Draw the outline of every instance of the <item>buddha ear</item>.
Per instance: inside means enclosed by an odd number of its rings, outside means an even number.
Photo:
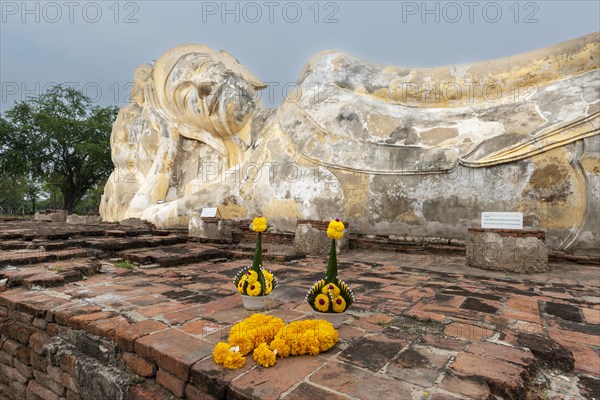
[[[255,90],[261,90],[266,88],[267,86],[234,57],[226,51],[220,50],[217,54],[219,61],[223,63],[227,68],[243,77]]]

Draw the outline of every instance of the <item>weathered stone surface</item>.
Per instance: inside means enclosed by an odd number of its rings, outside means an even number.
[[[412,385],[391,378],[387,379],[382,376],[370,374],[360,369],[347,364],[343,364],[334,362],[330,362],[310,377],[310,381],[320,385],[328,387],[356,398],[368,399],[386,398],[392,392],[396,398],[403,399],[411,399],[413,390]]]
[[[66,223],[71,224],[98,224],[102,223],[102,217],[98,215],[83,215],[71,214],[66,217]]]
[[[229,386],[228,393],[231,393],[231,398],[238,399],[254,398],[268,400],[274,400],[279,399],[280,395],[302,380],[310,375],[314,371],[325,364],[326,360],[320,357],[290,357],[276,361],[279,368],[255,368],[234,381]]]
[[[400,354],[398,358],[387,367],[387,374],[395,378],[424,387],[429,387],[433,386],[442,372],[449,358],[450,355],[436,354],[430,349],[422,349],[408,348]]]
[[[187,381],[190,368],[194,363],[211,354],[213,349],[211,344],[200,340],[177,329],[167,329],[154,334],[145,336],[137,340],[135,346],[136,353],[153,360],[161,368],[171,373],[179,379]]]
[[[248,361],[245,366],[240,369],[234,370],[220,368],[220,366],[216,365],[212,359],[207,359],[195,364],[190,371],[190,383],[197,387],[202,392],[211,394],[216,398],[224,398],[228,387],[231,381],[245,373],[254,365]]]
[[[440,384],[439,387],[450,392],[469,397],[469,398],[486,400],[493,399],[490,390],[488,386],[483,378],[467,378],[459,376],[447,375]]]
[[[516,332],[514,339],[515,344],[521,347],[528,348],[542,364],[552,368],[557,368],[566,372],[571,371],[574,367],[574,360],[572,352],[567,348],[551,339],[524,332]]]
[[[133,381],[134,376],[114,366],[116,356],[113,344],[112,352],[110,342],[81,332],[77,332],[63,338],[55,336],[47,346],[47,358],[51,365],[60,365],[62,369],[68,372],[74,380],[74,384],[79,390],[82,398],[108,399],[123,400],[128,388]]]
[[[175,396],[179,397],[183,397],[185,392],[186,381],[179,379],[173,375],[161,369],[159,369],[156,375],[156,381],[164,387],[171,391]]]
[[[505,232],[505,230],[485,229],[469,229],[466,244],[467,263],[471,266],[485,269],[521,273],[531,273],[548,271],[548,250],[544,238],[540,238],[538,230],[528,236],[527,231]]]
[[[201,218],[199,214],[196,213],[191,216],[188,229],[189,229],[189,235],[193,237],[198,237],[212,239],[232,239],[232,221],[220,219],[211,219],[209,220]]]
[[[115,169],[106,186],[100,212],[108,222],[134,217],[147,220],[160,227],[185,226],[198,207],[218,207],[224,218],[247,218],[259,214],[268,216],[271,226],[293,232],[296,219],[322,220],[340,216],[350,219],[356,233],[462,238],[467,227],[477,226],[481,211],[523,211],[527,225],[547,229],[549,248],[590,250],[599,247],[600,227],[595,223],[597,191],[600,186],[598,136],[598,64],[600,47],[596,33],[547,48],[498,60],[439,68],[410,69],[376,64],[334,51],[323,51],[310,59],[298,79],[297,88],[277,110],[264,110],[256,93],[266,86],[226,52],[217,52],[201,45],[185,45],[169,50],[153,64],[136,68],[132,104],[122,109],[113,128],[111,143]]]
[[[492,393],[502,396],[512,396],[518,398],[524,398],[531,377],[527,368],[507,362],[502,361],[465,353],[461,353],[456,358],[451,367],[456,375],[462,376],[475,379],[483,379],[491,389]]]
[[[376,372],[381,369],[392,360],[405,345],[405,341],[395,339],[391,340],[384,336],[379,335],[366,338],[362,338],[351,344],[348,348],[341,352],[340,358],[353,364],[370,370]]]
[[[582,394],[588,398],[593,399],[600,398],[600,379],[597,379],[589,377],[581,377],[579,380],[579,386]]]
[[[583,317],[581,309],[572,305],[568,304],[559,303],[553,302],[546,302],[544,305],[544,312],[550,315],[552,315],[566,320],[580,323],[583,322]]]
[[[156,371],[156,365],[137,355],[133,353],[123,353],[123,359],[127,366],[132,369],[133,372],[142,377],[151,377],[155,375]]]
[[[313,255],[325,255],[329,254],[331,246],[331,241],[327,236],[325,231],[317,229],[308,224],[298,224],[295,232],[294,245],[295,251],[302,254]],[[344,237],[336,241],[336,248],[339,254],[344,252],[348,247],[348,237]]]
[[[49,212],[36,212],[34,219],[38,221],[57,222],[66,222],[67,218],[67,212],[64,210],[54,210]]]
[[[163,400],[172,398],[172,394],[160,385],[156,383],[152,380],[146,380],[139,384],[131,386],[127,392],[125,399],[128,400]],[[202,398],[199,399],[203,400]]]
[[[329,391],[324,390],[308,383],[301,383],[300,385],[287,395],[286,394],[285,400],[304,400],[309,399],[332,400],[342,400],[347,399],[347,397],[335,392]]]

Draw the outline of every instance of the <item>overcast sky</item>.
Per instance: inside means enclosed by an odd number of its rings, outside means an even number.
[[[226,49],[265,82],[275,82],[272,101],[264,94],[263,99],[267,105],[278,104],[282,98],[281,87],[296,80],[302,67],[313,54],[324,49],[341,50],[375,62],[405,67],[445,65],[478,61],[506,56],[543,47],[598,31],[600,10],[598,1],[429,1],[262,1],[251,2],[195,1],[49,1],[27,2],[2,0],[1,5],[0,57],[1,107],[2,113],[15,102],[40,93],[51,83],[68,82],[82,89],[100,105],[123,105],[126,101],[134,70],[137,65],[154,61],[169,48],[186,43],[203,43],[215,49]]]

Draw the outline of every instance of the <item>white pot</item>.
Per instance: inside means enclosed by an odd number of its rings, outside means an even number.
[[[265,308],[266,308],[266,297],[268,296],[249,296],[241,294],[242,299],[244,307],[245,308],[249,310],[261,310]]]
[[[331,323],[336,329],[340,327],[343,321],[346,314],[346,312],[345,311],[341,313],[324,313],[313,310],[314,316],[315,314],[315,319],[320,319],[325,320]]]

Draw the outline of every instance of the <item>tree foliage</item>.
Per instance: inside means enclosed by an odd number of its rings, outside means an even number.
[[[58,85],[36,98],[17,103],[14,107],[7,111],[0,121],[0,165],[4,175],[27,180],[30,186],[37,187],[41,193],[43,187],[60,194],[63,208],[71,212],[89,190],[96,187],[109,176],[112,166],[110,152],[110,135],[112,124],[118,112],[116,107],[98,107],[93,105],[91,99],[76,89]]]

